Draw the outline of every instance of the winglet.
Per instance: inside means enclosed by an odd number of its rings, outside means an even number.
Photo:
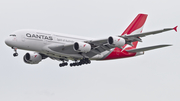
[[[173,28],[177,33],[177,28],[179,26],[177,26]]]

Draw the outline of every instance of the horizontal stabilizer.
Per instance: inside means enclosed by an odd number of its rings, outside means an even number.
[[[153,46],[141,48],[136,49],[126,50],[128,52],[140,52],[147,51],[155,49],[165,47],[170,46],[172,45],[155,45],[157,46]]]

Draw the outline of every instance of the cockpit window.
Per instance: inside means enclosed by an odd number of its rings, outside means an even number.
[[[10,36],[17,36],[15,34],[11,34]]]

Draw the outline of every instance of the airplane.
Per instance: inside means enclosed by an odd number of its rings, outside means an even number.
[[[14,57],[18,56],[17,49],[27,50],[30,51],[34,51],[32,52],[28,52],[24,55],[23,59],[25,63],[30,64],[37,64],[44,59],[48,58],[48,57],[54,60],[57,60],[62,62],[58,65],[61,67],[67,66],[70,59],[74,63],[70,63],[70,66],[80,66],[86,64],[90,64],[92,60],[107,60],[123,58],[132,57],[142,55],[144,54],[144,51],[147,51],[155,49],[170,46],[172,46],[167,44],[163,45],[159,45],[140,48],[136,48],[138,43],[139,42],[143,42],[141,38],[150,35],[158,34],[164,32],[172,30],[175,30],[177,33],[177,26],[173,28],[167,28],[160,30],[153,31],[147,32],[142,32],[143,28],[144,25],[148,15],[146,14],[138,14],[136,17],[121,35],[115,35],[100,39],[87,38],[78,36],[52,32],[38,30],[28,29],[24,29],[18,30],[10,34],[10,35],[5,41],[6,45],[7,45],[12,48],[15,52],[13,55]]]

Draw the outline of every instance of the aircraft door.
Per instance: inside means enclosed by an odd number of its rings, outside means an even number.
[[[21,34],[21,41],[24,42],[25,42],[25,34]]]

